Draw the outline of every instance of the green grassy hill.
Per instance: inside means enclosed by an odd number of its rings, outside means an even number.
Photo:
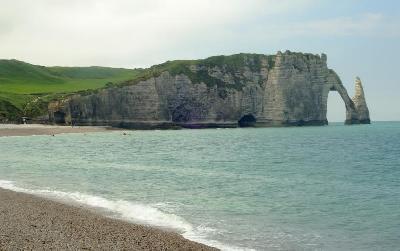
[[[45,114],[49,101],[79,92],[83,92],[87,93],[108,86],[120,86],[134,84],[142,80],[158,76],[163,72],[168,71],[171,75],[183,74],[187,75],[194,83],[198,83],[202,82],[208,85],[217,86],[226,84],[219,79],[210,76],[207,69],[219,66],[230,72],[234,72],[239,71],[245,68],[249,68],[253,71],[259,71],[263,61],[268,63],[268,67],[274,67],[275,60],[275,56],[269,56],[261,54],[248,54],[242,53],[229,56],[215,56],[204,59],[196,60],[180,60],[170,61],[144,69],[132,69],[111,68],[94,66],[90,67],[47,67],[35,65],[15,60],[0,60],[0,122],[9,121],[17,121],[23,116],[33,117]],[[192,65],[202,66],[202,70],[195,72],[191,69]],[[239,84],[230,87],[239,89],[243,86],[239,81],[235,81]]]
[[[47,67],[34,65],[15,60],[0,60],[0,92],[16,93],[21,94],[54,93],[63,92],[72,92],[76,91],[101,88],[109,82],[116,83],[134,78],[141,71],[127,69],[100,67],[96,66],[88,67]]]
[[[22,116],[33,116],[38,115],[45,106],[49,100],[65,95],[81,91],[98,89],[110,84],[117,84],[134,78],[144,70],[137,69],[128,69],[101,67],[96,66],[88,67],[47,67],[35,65],[16,60],[0,60],[0,121],[16,121]]]

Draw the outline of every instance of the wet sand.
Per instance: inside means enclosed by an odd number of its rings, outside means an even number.
[[[0,124],[0,137],[5,136],[18,136],[41,135],[54,135],[64,133],[82,133],[97,132],[101,132],[109,130],[116,130],[108,127],[80,126],[73,127],[69,126],[55,126],[49,125],[29,124],[25,125],[5,124]]]
[[[0,250],[47,250],[51,249],[60,250],[216,250],[216,249],[188,240],[176,233],[145,226],[130,223],[102,216],[89,209],[72,206],[34,196],[26,194],[0,189]]]

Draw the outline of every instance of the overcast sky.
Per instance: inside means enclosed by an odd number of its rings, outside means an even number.
[[[380,0],[231,0],[111,0],[0,0],[0,58],[13,58],[42,65],[84,66],[95,65],[132,68],[145,67],[175,59],[194,59],[223,54],[227,55],[243,52],[274,54],[279,50],[287,50],[328,54],[328,65],[337,72],[346,86],[350,95],[354,94],[354,79],[358,74],[362,79],[372,120],[400,120],[400,81],[397,73],[400,63],[400,1]],[[329,95],[328,112],[328,120],[333,121],[343,121],[345,117],[344,103],[339,99],[339,95],[333,93]]]

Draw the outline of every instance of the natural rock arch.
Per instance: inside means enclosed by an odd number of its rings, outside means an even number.
[[[339,85],[335,85],[330,87],[329,91],[335,91],[338,92],[342,99],[345,105],[346,111],[346,118],[345,123],[347,123],[348,125],[349,122],[355,120],[353,119],[357,117],[357,112],[356,112],[354,103],[350,97],[349,97],[347,92],[345,88],[344,90],[344,87]],[[327,96],[329,95],[329,92],[328,91]]]
[[[364,94],[362,87],[361,81],[359,77],[356,78],[356,88],[355,95],[353,99],[350,98],[347,92],[340,79],[335,72],[331,71],[328,77],[327,85],[325,86],[322,98],[322,103],[324,107],[324,116],[326,120],[328,95],[330,91],[337,91],[341,97],[345,105],[346,111],[346,117],[345,124],[351,124],[370,123],[368,109],[366,105]]]
[[[184,73],[170,72],[168,67],[158,75],[150,74],[148,79],[133,80],[125,85],[107,88],[86,94],[78,94],[49,104],[49,120],[56,123],[63,123],[56,112],[64,112],[66,123],[73,121],[79,125],[108,125],[132,128],[176,127],[199,128],[211,127],[266,126],[285,126],[324,125],[328,122],[326,116],[329,91],[337,91],[345,103],[346,111],[346,124],[369,123],[369,114],[360,80],[356,80],[356,95],[351,99],[336,73],[327,67],[327,58],[325,54],[319,55],[287,52],[283,53],[279,52],[274,56],[250,54],[221,57],[225,60],[212,58],[189,63],[185,62],[173,62],[179,65],[178,69],[186,69]]]

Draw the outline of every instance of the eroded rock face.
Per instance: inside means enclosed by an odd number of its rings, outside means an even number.
[[[361,81],[356,82],[356,96],[351,100],[335,71],[327,69],[326,54],[318,55],[287,52],[273,56],[246,54],[239,57],[240,61],[230,64],[221,63],[212,65],[197,61],[186,64],[188,71],[172,75],[168,70],[140,82],[120,87],[112,87],[87,95],[76,95],[64,100],[49,104],[49,117],[54,122],[73,123],[83,125],[108,125],[131,128],[168,128],[177,126],[191,128],[214,127],[262,126],[311,125],[326,125],[327,100],[329,91],[338,91],[346,104],[346,124],[370,122]],[[64,114],[64,118],[59,117]]]
[[[366,124],[365,123],[369,124],[370,122],[369,111],[366,102],[364,92],[362,85],[362,83],[359,77],[356,77],[355,86],[355,94],[353,98],[352,99],[355,105],[355,109],[357,112],[358,118],[358,122]]]

